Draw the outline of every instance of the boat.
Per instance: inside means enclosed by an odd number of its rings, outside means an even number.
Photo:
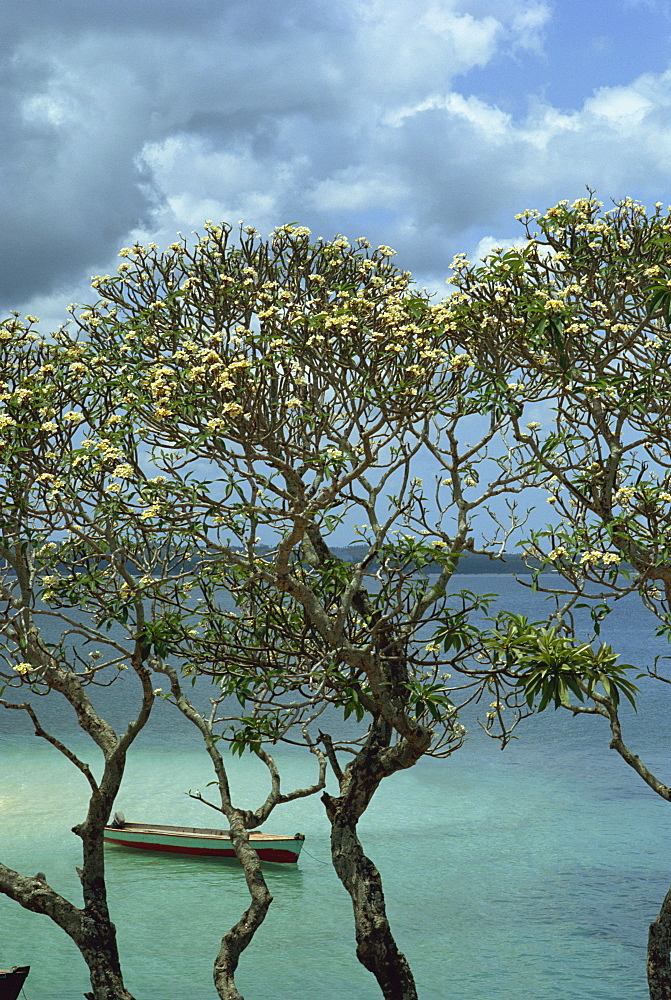
[[[0,969],[0,1000],[17,1000],[25,980],[30,970],[30,966],[15,966],[10,970]]]
[[[105,827],[104,838],[107,843],[134,849],[201,857],[234,858],[235,852],[230,840],[230,831],[216,829],[127,822],[122,814],[116,813],[111,824]],[[297,833],[293,837],[270,834],[255,830],[248,833],[249,841],[261,860],[284,863],[296,863],[305,839],[303,834]]]

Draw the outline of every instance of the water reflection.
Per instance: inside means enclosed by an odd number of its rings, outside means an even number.
[[[142,884],[144,890],[152,881],[163,882],[170,880],[171,886],[178,887],[180,883],[217,886],[233,884],[245,888],[244,875],[237,858],[197,858],[164,852],[140,851],[120,845],[108,844],[106,848],[106,870],[109,884],[124,887]],[[304,875],[299,864],[290,864],[262,861],[262,869],[269,888],[297,894],[303,886]]]

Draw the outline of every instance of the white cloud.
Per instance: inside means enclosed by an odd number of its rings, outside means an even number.
[[[432,4],[418,23],[443,38],[458,55],[459,65],[464,65],[469,67],[485,65],[492,57],[496,49],[498,40],[503,30],[502,24],[494,17],[488,16],[478,19],[469,14],[457,14],[446,5]]]
[[[586,113],[607,119],[608,123],[619,130],[629,131],[636,130],[648,113],[654,107],[653,102],[631,87],[613,87],[599,89],[594,96],[585,102],[584,109]]]
[[[358,166],[345,169],[316,182],[307,197],[307,202],[319,212],[338,212],[367,211],[383,209],[393,209],[405,192],[392,173],[385,173],[382,169],[372,173],[369,168]]]
[[[505,238],[503,239],[489,235],[480,239],[472,255],[471,259],[484,262],[489,255],[500,249],[506,250],[514,248],[523,248],[527,243],[527,239],[519,237]]]
[[[31,125],[61,127],[71,125],[81,120],[79,110],[73,101],[64,96],[45,93],[37,93],[28,98],[22,103],[21,114],[24,120]]]
[[[541,52],[546,31],[551,21],[551,11],[548,4],[540,2],[518,10],[512,21],[511,30],[517,45],[521,48],[536,52]]]
[[[384,123],[396,128],[402,125],[405,120],[421,113],[434,110],[444,111],[454,117],[460,117],[476,128],[485,132],[492,138],[497,135],[504,135],[510,130],[511,116],[473,96],[466,98],[458,93],[450,93],[443,96],[431,96],[415,105],[398,108],[384,117]]]
[[[269,230],[287,218],[277,219],[285,203],[291,200],[295,190],[303,181],[303,175],[308,162],[300,155],[293,160],[274,160],[271,184],[267,164],[263,158],[255,156],[249,145],[242,143],[227,151],[217,149],[212,143],[194,135],[177,135],[158,143],[147,144],[141,154],[141,162],[151,174],[152,184],[165,194],[154,216],[155,227],[148,231],[142,230],[144,240],[150,237],[158,243],[162,235],[182,231],[201,230],[205,218],[235,223],[240,218],[260,229]]]

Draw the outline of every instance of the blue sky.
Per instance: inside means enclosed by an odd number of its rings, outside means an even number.
[[[67,302],[90,300],[89,276],[116,270],[118,249],[137,239],[164,245],[210,220],[252,223],[264,234],[280,223],[298,222],[327,238],[339,232],[395,247],[399,263],[430,288],[443,289],[453,255],[461,250],[473,255],[517,237],[516,212],[581,196],[588,184],[604,202],[631,194],[647,202],[671,202],[671,0],[23,0],[0,5],[0,124],[0,213],[3,235],[0,312],[14,308],[40,316],[47,326],[63,320]]]

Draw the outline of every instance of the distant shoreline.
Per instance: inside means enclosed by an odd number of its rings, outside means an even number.
[[[458,560],[456,572],[462,575],[466,574],[471,575],[500,574],[512,575],[519,574],[529,574],[534,570],[528,566],[520,555],[513,553],[507,553],[499,558],[491,558],[484,554],[466,552]],[[348,562],[355,562],[363,558],[367,551],[364,547],[354,546],[347,547],[333,547],[332,551],[334,555]],[[440,571],[440,567],[436,564],[428,564],[423,571],[430,573],[436,573]]]

